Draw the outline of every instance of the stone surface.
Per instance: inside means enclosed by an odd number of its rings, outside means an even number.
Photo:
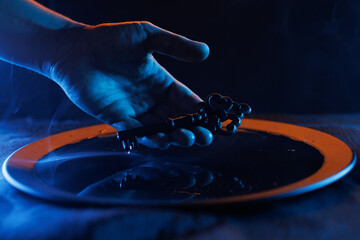
[[[0,239],[77,239],[81,238],[94,239],[156,239],[167,238],[198,239],[355,239],[360,233],[360,178],[359,163],[346,177],[327,187],[305,195],[259,205],[233,205],[196,208],[145,208],[113,207],[109,208],[64,206],[47,203],[21,193],[10,186],[1,175],[0,180]],[[0,158],[2,163],[7,156],[20,147],[24,145],[51,134],[87,125],[95,122],[81,122],[77,121],[53,122],[49,129],[49,121],[37,121],[30,119],[20,119],[9,122],[0,122]],[[266,119],[292,123],[320,130],[332,134],[349,144],[359,156],[360,152],[360,114],[350,114],[348,115],[259,115],[255,118]]]

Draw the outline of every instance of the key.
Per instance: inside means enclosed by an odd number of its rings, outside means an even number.
[[[199,109],[197,113],[191,114],[174,119],[168,118],[163,122],[156,124],[149,125],[127,130],[117,132],[117,137],[120,142],[121,148],[128,153],[132,150],[138,147],[138,138],[155,134],[160,132],[164,133],[168,133],[176,129],[182,128],[189,129],[195,126],[201,126],[207,128],[213,133],[229,136],[235,134],[237,129],[240,125],[243,117],[251,113],[251,108],[248,104],[233,102],[229,97],[225,97],[217,93],[213,93],[208,96],[204,102],[199,103]],[[227,120],[231,120],[231,121],[224,130],[222,127],[222,123]]]

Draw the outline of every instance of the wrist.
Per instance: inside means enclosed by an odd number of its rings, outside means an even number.
[[[67,32],[72,32],[72,29],[81,28],[87,25],[72,20],[62,15],[52,11],[32,0],[0,0],[0,59],[28,68],[46,76],[47,74],[43,69],[44,61],[48,61],[53,53],[55,59],[65,47],[66,43],[65,36]]]
[[[50,69],[53,64],[70,52],[74,48],[82,30],[87,25],[81,24],[67,24],[64,28],[54,29],[37,29],[36,31],[29,33],[19,33],[13,35],[7,39],[0,39],[0,45],[6,46],[7,50],[5,53],[0,55],[0,57],[4,60],[23,67],[27,68],[45,76],[51,78]],[[5,40],[5,44],[2,44],[2,40]]]

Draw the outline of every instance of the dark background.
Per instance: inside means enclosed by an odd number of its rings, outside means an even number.
[[[360,87],[360,1],[308,0],[295,1],[267,0],[224,0],[220,1],[198,0],[167,1],[161,0],[44,0],[39,2],[75,20],[89,24],[138,20],[147,20],[161,27],[199,41],[205,42],[210,46],[211,52],[208,59],[201,63],[184,63],[162,56],[156,56],[160,63],[165,67],[177,78],[203,97],[212,92],[218,92],[237,100],[249,103],[257,113],[325,113],[360,112],[360,98],[358,94]],[[49,80],[25,69],[0,62],[0,117],[4,119],[20,117],[45,118],[86,118],[87,116],[71,104],[59,87]]]

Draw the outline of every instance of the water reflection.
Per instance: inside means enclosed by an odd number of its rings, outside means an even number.
[[[232,137],[217,136],[210,147],[174,148],[164,151],[141,148],[130,154],[123,153],[118,150],[116,138],[112,137],[90,139],[76,144],[69,145],[57,150],[40,160],[35,167],[35,173],[39,179],[49,185],[80,197],[117,198],[128,200],[135,200],[190,201],[196,199],[209,199],[246,194],[267,190],[292,183],[311,175],[319,169],[323,162],[323,156],[315,149],[304,143],[280,136],[273,135],[262,132],[241,132]]]

